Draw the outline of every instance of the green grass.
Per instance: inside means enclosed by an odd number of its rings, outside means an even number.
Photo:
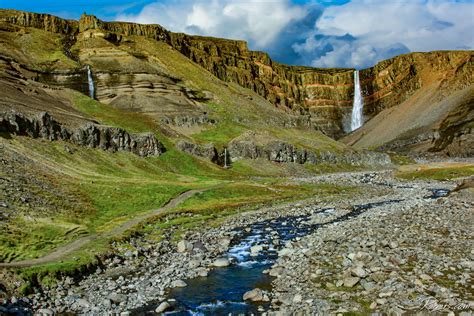
[[[390,155],[389,153],[392,163],[393,163],[397,165],[407,165],[414,164],[417,162],[412,158],[407,156],[391,153]]]
[[[240,135],[248,129],[243,125],[237,123],[226,121],[222,121],[224,122],[219,122],[216,126],[212,127],[197,134],[192,135],[193,139],[198,142],[205,143],[214,143],[216,147],[221,148],[228,144],[230,141]]]
[[[416,171],[398,171],[395,176],[402,179],[425,179],[440,180],[453,179],[461,177],[465,177],[474,175],[474,166],[469,166],[456,167],[438,168],[432,168],[424,169],[420,168],[420,170]]]
[[[129,132],[135,133],[150,132],[156,132],[158,128],[153,119],[145,115],[138,113],[120,110],[99,102],[84,95],[78,92],[74,91],[72,93],[72,104],[80,111],[105,124],[125,129]]]
[[[31,259],[36,258],[54,249],[58,246],[66,242],[76,238],[85,232],[83,227],[70,222],[63,222],[58,219],[44,218],[34,218],[36,219],[18,217],[5,228],[0,236],[0,261],[5,262],[10,262],[14,260]]]

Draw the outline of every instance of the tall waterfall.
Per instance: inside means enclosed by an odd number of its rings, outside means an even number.
[[[357,129],[363,125],[363,102],[361,93],[359,76],[359,72],[357,69],[354,73],[354,96],[352,113],[351,120],[351,131],[353,131]]]
[[[89,65],[87,65],[87,74],[88,78],[89,96],[92,98],[94,98],[95,94],[94,82],[93,80],[92,73],[91,69]]]

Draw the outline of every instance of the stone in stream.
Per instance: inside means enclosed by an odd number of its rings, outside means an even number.
[[[192,243],[185,240],[181,240],[179,243],[178,241],[177,250],[180,253],[189,252],[193,250],[193,245]]]
[[[262,290],[258,288],[256,288],[252,290],[247,292],[243,295],[243,300],[249,300],[254,302],[258,301],[262,301],[264,297],[263,294]]]
[[[169,309],[172,306],[167,302],[162,302],[155,310],[156,313],[162,313]]]
[[[215,260],[212,264],[212,266],[217,267],[226,267],[230,265],[230,263],[228,259],[223,257]]]
[[[263,250],[263,246],[261,245],[255,245],[250,248],[250,251],[252,255],[256,255]]]
[[[182,280],[176,280],[171,283],[171,287],[175,288],[178,287],[185,287],[188,285]]]

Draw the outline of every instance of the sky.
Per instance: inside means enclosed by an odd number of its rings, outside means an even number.
[[[82,13],[95,14],[98,18],[108,21],[116,20],[143,23],[154,23],[159,24],[174,32],[239,39],[248,41],[250,49],[266,51],[276,61],[293,65],[302,65],[318,67],[354,67],[359,69],[369,67],[380,61],[400,54],[418,51],[474,49],[474,0],[271,0],[135,0],[90,0],[47,1],[33,0],[1,0],[0,7],[43,13],[48,13],[70,19],[78,19]]]

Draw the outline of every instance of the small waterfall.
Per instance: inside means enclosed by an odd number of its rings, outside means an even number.
[[[93,82],[93,80],[91,68],[88,64],[87,67],[87,73],[88,79],[89,95],[93,100],[95,96],[94,80]]]
[[[352,113],[351,120],[351,131],[353,131],[359,128],[363,125],[363,102],[361,93],[359,76],[359,72],[357,69],[354,73],[354,96]]]

